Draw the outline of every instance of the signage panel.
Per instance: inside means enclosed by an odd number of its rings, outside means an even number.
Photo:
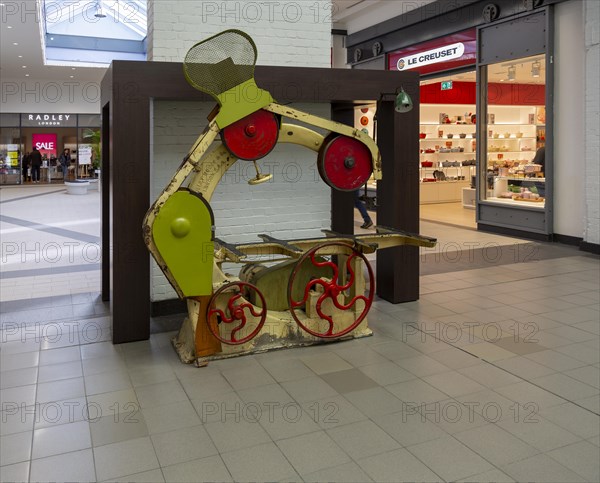
[[[38,133],[36,134],[32,134],[32,146],[35,146],[40,152],[43,157],[44,153],[48,158],[52,155],[56,156],[57,152],[57,133]]]

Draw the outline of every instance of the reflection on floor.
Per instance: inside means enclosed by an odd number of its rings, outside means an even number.
[[[11,254],[5,290],[25,280],[30,287],[39,279],[35,295],[22,286],[2,301],[0,316],[1,407],[0,481],[365,481],[600,481],[600,296],[600,259],[568,247],[524,242],[423,221],[421,233],[438,237],[446,249],[422,256],[421,300],[396,306],[376,299],[368,318],[375,335],[363,339],[217,361],[201,369],[181,364],[169,341],[174,332],[154,333],[148,341],[112,346],[108,307],[91,294],[79,294],[61,278],[79,277],[86,258],[74,245],[74,273],[64,273],[68,263],[57,263],[58,275],[35,275],[35,270],[52,270],[51,253],[33,249],[29,257],[39,254],[39,264],[26,259],[27,275],[19,277],[20,260]],[[93,218],[85,208],[74,214],[64,208],[65,193],[46,193],[40,188],[40,196],[24,199],[22,193],[2,194],[0,232],[19,248],[20,239],[33,244],[38,236],[49,251],[50,243],[91,243],[88,237],[99,236],[95,224],[66,220]],[[41,286],[58,283],[63,296]],[[537,250],[519,254],[520,248],[532,246]]]
[[[460,202],[455,203],[425,204],[420,205],[420,216],[422,220],[445,223],[458,226],[476,229],[475,214],[475,210],[464,208]]]

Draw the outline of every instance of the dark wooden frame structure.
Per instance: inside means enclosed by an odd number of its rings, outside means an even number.
[[[214,102],[212,98],[190,87],[183,77],[182,63],[114,61],[102,80],[101,95],[103,138],[103,148],[102,194],[102,298],[111,302],[113,344],[148,339],[150,334],[150,256],[143,242],[141,228],[143,218],[150,204],[152,104],[154,100],[201,101]],[[353,125],[353,105],[376,101],[385,94],[378,111],[378,143],[383,157],[383,180],[378,182],[378,224],[416,233],[419,229],[418,135],[419,131],[419,79],[416,73],[404,72],[257,66],[255,76],[258,85],[269,91],[279,103],[309,102],[330,103],[332,107],[332,119]],[[419,248],[406,246],[381,251],[377,257],[377,292],[380,297],[393,303],[417,300],[419,295]],[[342,233],[353,233],[353,193],[332,191],[332,230]],[[402,86],[414,100],[414,109],[408,113],[399,114],[394,111],[394,93]],[[205,126],[198,126],[199,134]]]

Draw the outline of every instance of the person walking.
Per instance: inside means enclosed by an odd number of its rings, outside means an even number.
[[[71,156],[70,149],[66,147],[59,157],[58,160],[61,165],[63,173],[63,178],[66,182],[68,173],[68,169],[71,163]]]
[[[38,149],[34,146],[32,151],[30,155],[31,166],[32,180],[33,183],[40,183],[40,170],[42,163],[42,156]]]
[[[29,177],[28,174],[28,170],[30,167],[30,153],[26,152],[22,159],[22,170],[23,182],[27,182]]]
[[[355,193],[354,202],[355,206],[359,211],[362,217],[364,222],[361,226],[362,229],[367,229],[373,226],[373,222],[369,215],[365,205],[360,198],[359,194],[359,190],[357,190],[353,193]]]

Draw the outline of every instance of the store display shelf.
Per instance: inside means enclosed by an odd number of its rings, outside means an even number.
[[[459,136],[455,136],[451,138],[444,137],[442,138],[421,138],[420,141],[467,141],[471,141],[476,138],[472,137],[470,137],[460,138]]]
[[[506,205],[513,206],[517,206],[523,208],[529,208],[535,210],[543,211],[545,207],[545,202],[536,202],[534,203],[526,201],[520,201],[506,198],[488,197],[486,201]]]
[[[536,152],[532,150],[526,150],[524,151],[488,151],[488,156],[498,154],[523,154],[530,153],[532,154]]]
[[[501,137],[496,137],[498,138],[492,137],[488,137],[488,140],[491,141],[498,141],[503,140],[501,141],[508,140],[519,140],[534,139],[538,139],[534,136],[527,137],[523,136],[524,137],[507,137],[509,138]]]
[[[498,123],[488,123],[487,126],[489,128],[495,126],[532,126],[530,127],[537,126],[541,126],[537,124],[521,123],[523,122],[511,123],[500,122]]]
[[[522,176],[523,177],[515,176],[506,177],[500,176],[496,176],[496,179],[501,180],[507,180],[522,181],[526,180],[531,181],[545,182],[545,178],[541,178]]]
[[[420,125],[435,126],[475,126],[475,124],[471,123],[449,123],[429,122],[421,122]]]

